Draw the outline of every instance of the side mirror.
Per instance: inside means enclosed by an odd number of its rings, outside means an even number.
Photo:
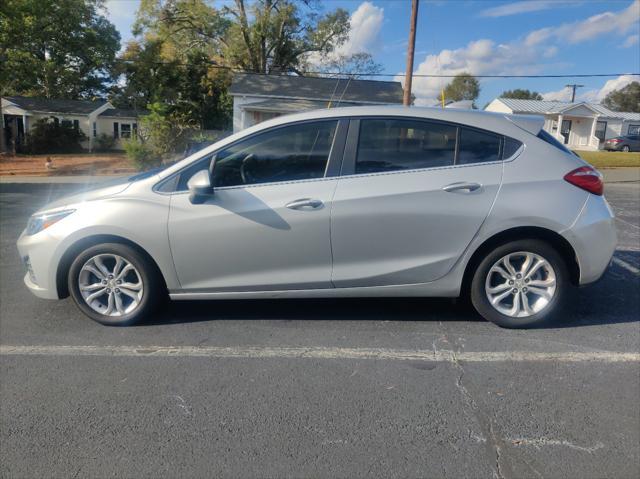
[[[187,187],[190,193],[189,198],[192,204],[200,204],[206,201],[207,198],[213,195],[213,188],[211,184],[210,174],[208,170],[201,170],[194,174],[187,183]]]

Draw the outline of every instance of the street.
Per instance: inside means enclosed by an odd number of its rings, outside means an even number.
[[[577,291],[575,303],[562,321],[537,330],[505,330],[483,320],[464,303],[441,299],[286,300],[173,302],[149,321],[129,329],[104,327],[81,315],[70,298],[60,301],[37,300],[23,285],[24,272],[14,243],[31,213],[48,200],[80,185],[0,183],[0,477],[386,477],[519,478],[523,477],[632,478],[640,476],[640,306],[640,183],[607,183],[605,193],[617,215],[619,249],[602,281]]]

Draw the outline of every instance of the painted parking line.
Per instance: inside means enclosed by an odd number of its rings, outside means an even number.
[[[491,352],[481,352],[441,350],[408,350],[373,348],[281,347],[208,347],[186,346],[97,346],[81,345],[77,346],[65,345],[0,345],[0,356],[90,356],[113,357],[202,357],[206,358],[289,359],[350,359],[373,360],[415,360],[445,362],[567,362],[571,363],[582,362],[623,363],[640,362],[640,353],[604,351],[582,352],[497,351]]]
[[[621,267],[634,274],[640,274],[640,269],[623,260],[619,258],[614,256],[612,259],[613,263]]]

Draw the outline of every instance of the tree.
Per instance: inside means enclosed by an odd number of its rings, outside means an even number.
[[[444,87],[444,98],[445,102],[451,101],[455,102],[465,100],[475,100],[479,97],[480,87],[478,80],[472,75],[468,73],[462,73],[455,76],[451,82]],[[442,93],[439,97],[439,101],[442,101]]]
[[[20,94],[53,98],[89,98],[102,95],[111,81],[110,73],[120,46],[120,36],[114,26],[102,14],[103,0],[1,0],[0,9],[0,94]]]
[[[516,89],[512,90],[507,90],[503,92],[500,96],[500,98],[522,99],[531,100],[543,100],[542,95],[535,91],[531,91],[527,89]]]
[[[640,112],[640,82],[635,81],[618,90],[614,90],[607,94],[602,103],[608,108],[614,111],[627,112]]]
[[[234,6],[226,6],[222,9],[232,22],[227,31],[223,51],[223,55],[226,65],[257,73],[290,72],[302,74],[306,59],[311,53],[321,57],[333,51],[347,39],[349,31],[349,16],[346,10],[339,8],[323,15],[317,3],[309,0],[296,2],[292,0],[256,0],[247,8],[245,0],[235,0]]]
[[[320,63],[321,67],[308,66],[309,69],[313,68],[326,77],[339,78],[348,78],[357,79],[364,74],[368,76],[380,73],[383,69],[382,65],[374,61],[372,56],[368,53],[362,52],[350,55],[330,55]]]

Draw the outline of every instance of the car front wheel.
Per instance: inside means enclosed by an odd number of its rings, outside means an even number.
[[[69,291],[80,310],[94,320],[106,325],[132,325],[152,312],[162,298],[162,286],[153,264],[147,257],[128,245],[117,243],[105,243],[88,248],[77,256],[70,267],[68,278]]]
[[[486,319],[500,326],[510,328],[523,328],[536,326],[545,323],[559,312],[571,286],[565,262],[558,252],[546,242],[538,240],[519,240],[502,245],[486,256],[476,269],[471,286],[471,300],[477,311]]]

